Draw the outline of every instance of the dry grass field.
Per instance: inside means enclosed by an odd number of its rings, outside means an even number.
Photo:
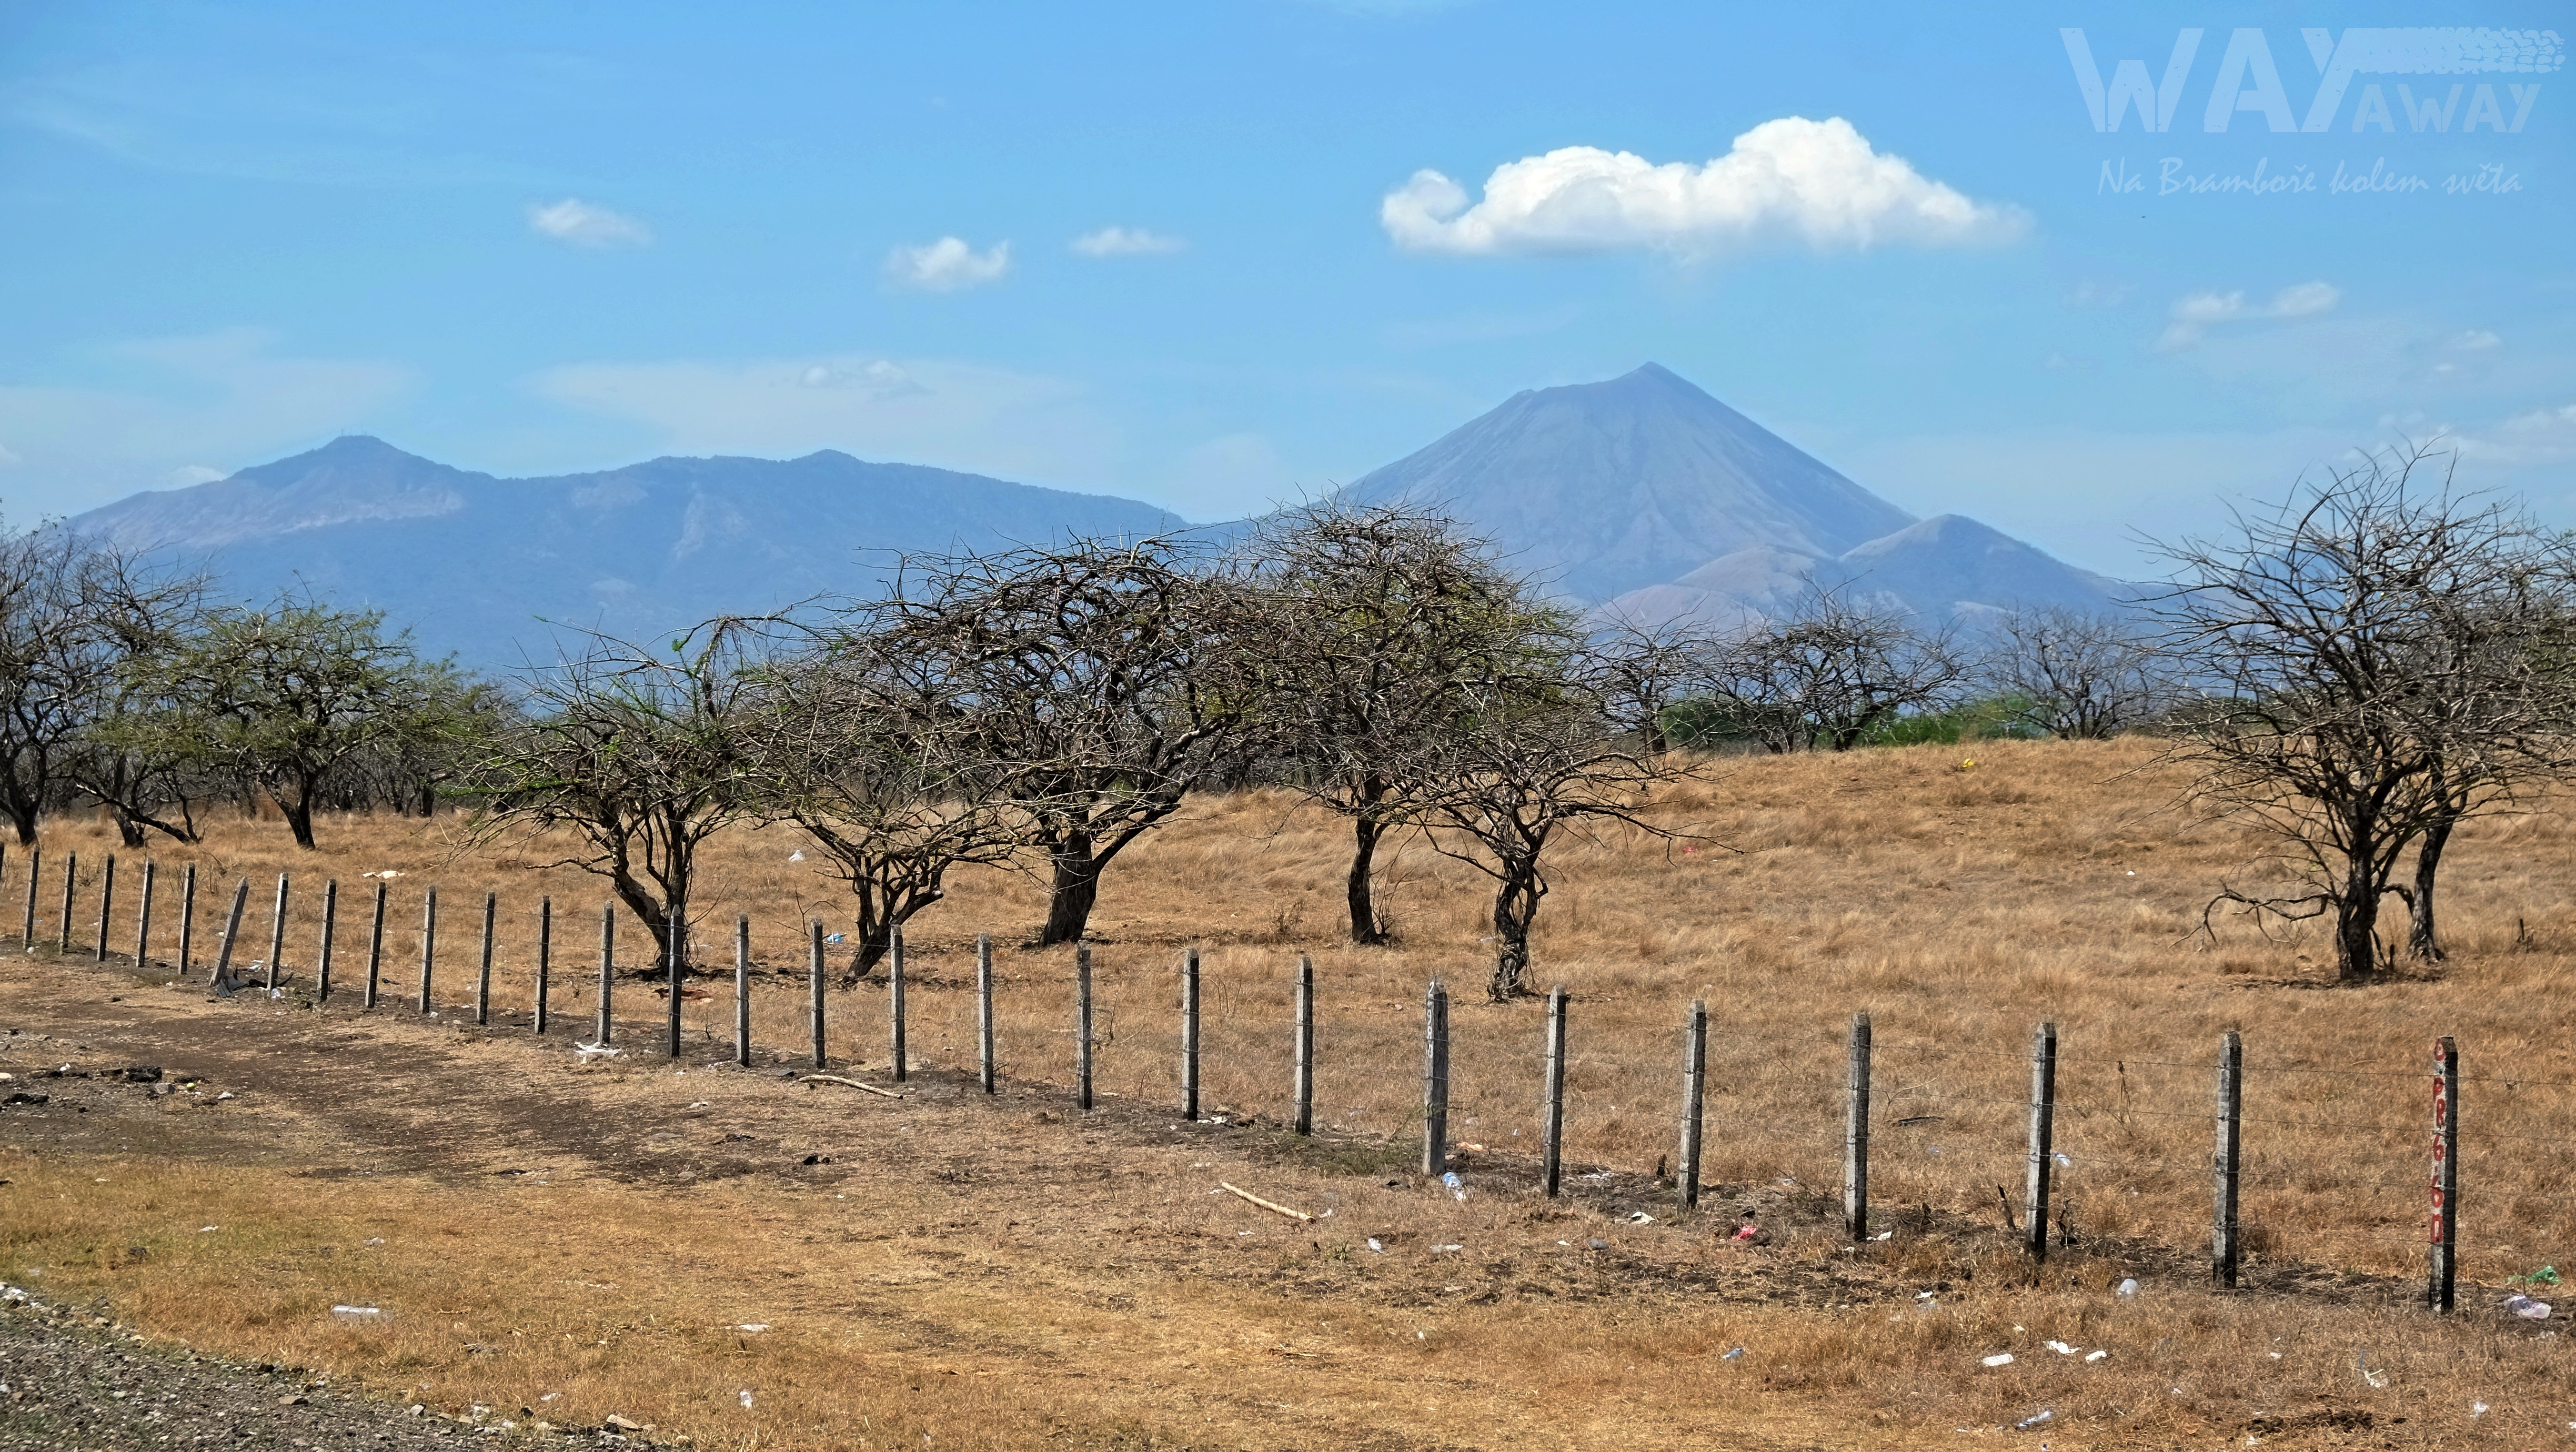
[[[1543,1010],[1482,1003],[1484,880],[1417,845],[1390,864],[1391,950],[1339,942],[1340,827],[1278,795],[1202,801],[1112,866],[1095,921],[1102,1109],[1073,1112],[1070,952],[1020,952],[1042,905],[1027,878],[972,871],[911,932],[911,1097],[897,1103],[766,1072],[804,1045],[803,921],[836,921],[835,893],[784,828],[728,834],[710,854],[697,953],[728,967],[733,914],[752,918],[759,1073],[710,1068],[731,1046],[730,978],[699,979],[680,1074],[658,1054],[660,1001],[634,979],[618,984],[620,1060],[579,1067],[569,1043],[588,1036],[601,886],[524,849],[475,852],[453,819],[322,822],[322,854],[295,853],[280,823],[221,820],[200,849],[161,850],[153,960],[175,950],[177,868],[198,865],[198,976],[232,882],[254,884],[237,963],[265,956],[275,874],[294,874],[284,999],[217,1003],[33,952],[0,969],[6,1068],[154,1054],[241,1093],[232,1104],[103,1097],[89,1115],[0,1114],[0,1278],[104,1295],[156,1333],[465,1407],[527,1408],[569,1427],[618,1411],[713,1446],[1947,1446],[2049,1410],[2052,1446],[2530,1445],[2576,1434],[2576,1392],[2556,1330],[2497,1311],[2507,1281],[2571,1253],[2576,933],[2576,822],[2556,807],[2463,830],[2447,862],[2449,963],[2424,978],[2334,988],[2320,932],[2191,931],[2219,880],[2260,881],[2260,840],[2174,806],[2180,782],[2144,744],[2000,743],[1726,762],[1657,803],[1677,843],[1631,833],[1569,844],[1536,932],[1537,978],[1572,992],[1567,1201],[1535,1194]],[[2413,1308],[2423,1270],[2429,1049],[2448,1033],[2464,1054],[2461,1313],[2442,1321]],[[2030,1034],[2059,1025],[2058,1196],[2072,1240],[2036,1270],[2003,1238],[1997,1186],[2021,1196]],[[2212,1063],[2225,1029],[2246,1040],[2247,1290],[2206,1288]],[[1875,1239],[1855,1249],[1838,1230],[1844,1027],[1862,1009],[1875,1020]],[[1452,1131],[1465,1200],[1414,1174],[1423,984],[1437,976],[1455,992]],[[1704,1207],[1684,1213],[1655,1170],[1674,1149],[1681,1028],[1694,997],[1713,1018]],[[1318,1136],[1286,1136],[1291,980],[1301,952],[1319,977]],[[38,941],[55,939],[63,856],[81,857],[73,938],[94,941],[103,827],[56,821],[45,833]],[[886,1084],[885,992],[867,982],[828,995],[834,1071]],[[1204,950],[1208,1125],[1176,1122],[1178,962]],[[1002,1102],[974,1092],[973,939],[998,945]],[[556,902],[555,1035],[525,1032],[538,897]],[[358,1009],[369,872],[391,871],[384,1003]],[[501,903],[491,1031],[464,1025],[485,891]],[[310,1003],[323,878],[342,885],[333,999]],[[435,1021],[415,1012],[422,887],[441,893]],[[1221,1179],[1327,1216],[1299,1226],[1215,1191]],[[364,1296],[401,1309],[382,1327],[335,1323],[328,1305]],[[125,858],[111,948],[131,955],[134,860]],[[0,889],[13,939],[27,880],[13,850]],[[1749,1214],[1767,1243],[1727,1239]]]

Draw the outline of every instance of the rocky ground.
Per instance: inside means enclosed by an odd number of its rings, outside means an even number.
[[[0,1449],[58,1452],[157,1452],[167,1448],[356,1449],[360,1452],[414,1452],[474,1445],[505,1445],[551,1431],[531,1409],[493,1409],[479,1420],[456,1421],[419,1406],[336,1394],[329,1383],[285,1366],[235,1364],[180,1348],[147,1344],[139,1334],[92,1312],[48,1303],[18,1287],[0,1287]],[[579,1430],[549,1436],[550,1445],[654,1446],[639,1430]]]

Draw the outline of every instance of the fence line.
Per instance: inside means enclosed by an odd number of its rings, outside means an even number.
[[[2244,1113],[2248,1087],[2275,1075],[2381,1082],[2416,1077],[2401,1072],[2246,1059],[2241,1035],[2225,1032],[2211,1062],[2061,1054],[2055,1024],[2037,1026],[2029,1054],[1873,1040],[1870,1014],[1854,1014],[1846,1046],[1841,1165],[1843,1230],[1855,1240],[1873,1238],[1872,1193],[1891,1185],[1916,1192],[1942,1178],[1923,1168],[1944,1146],[1877,1133],[1950,1124],[1928,1108],[2028,1112],[2021,1202],[1998,1185],[1994,1204],[2035,1262],[2072,1236],[2069,1192],[2099,1194],[2104,1178],[2209,1174],[2210,1276],[2221,1287],[2237,1285],[2245,1252],[2245,1192],[2405,1191],[2424,1196],[2425,1304],[2447,1312],[2456,1300],[2461,1181],[2509,1215],[2526,1205],[2576,1206],[2576,1195],[2523,1187],[2508,1171],[2527,1162],[2495,1147],[2561,1143],[2555,1136],[2486,1130],[2463,1156],[2457,1108],[2464,1085],[2503,1085],[2508,1093],[2576,1089],[2576,1083],[2465,1073],[2455,1038],[2439,1040],[2431,1068],[2430,1171],[2374,1177],[2280,1170],[2249,1132],[2336,1136],[2361,1144],[2425,1144],[2395,1118],[2374,1122]],[[1480,1044],[1467,1062],[1473,1078],[1537,1079],[1535,1156],[1541,1192],[1558,1195],[1569,1139],[1568,1101],[1594,1111],[1593,1060],[1572,1029],[1572,995],[1551,991],[1539,1034]],[[1312,959],[1301,956],[1283,983],[1228,982],[1215,997],[1220,1023],[1285,1030],[1289,1050],[1278,1100],[1294,1133],[1310,1134],[1335,1042],[1319,1040],[1319,1000]],[[1423,997],[1424,1074],[1418,1114],[1424,1176],[1439,1178],[1485,1147],[1451,1140],[1458,1097],[1448,992],[1435,978]],[[1094,1110],[1103,1053],[1118,1044],[1122,992],[1096,973],[1091,943],[1076,944],[1071,1063],[1077,1108]],[[1703,1187],[1703,1105],[1710,1085],[1704,1003],[1692,1002],[1676,1067],[1678,1173],[1667,1179],[1682,1207],[1698,1205]],[[1185,1115],[1200,1117],[1207,987],[1196,947],[1178,959],[1178,1096]],[[2210,1159],[2198,1162],[2097,1152],[2116,1135],[2141,1144],[2132,1120],[2211,1125]],[[909,958],[899,925],[887,955],[887,1070],[902,1083],[917,1064],[907,998]],[[997,988],[988,934],[976,939],[974,1050],[979,1088],[999,1091]],[[2212,1073],[2210,1108],[2188,1110],[2130,1103],[2129,1067]],[[1761,1132],[1792,1143],[1826,1139],[1825,1119],[1751,1115],[1759,1095],[1728,1088],[1727,1140],[1736,1145]],[[1906,1071],[1906,1061],[2029,1066],[2031,1091],[2025,1100]],[[667,948],[666,1054],[682,1057],[691,953],[684,914],[674,913]],[[755,1062],[750,918],[735,919],[733,1062]],[[825,925],[807,923],[811,1062],[830,1065]],[[490,1025],[496,966],[504,956],[498,893],[486,892],[474,990],[474,1022]],[[594,1050],[614,1044],[615,903],[602,907]],[[243,985],[234,970],[250,883],[237,881],[218,941],[211,983],[225,997]],[[285,960],[292,884],[278,874],[262,986],[274,992],[293,980]],[[530,1027],[548,1031],[553,904],[545,898],[538,911]],[[436,1012],[437,886],[422,891],[418,1013]],[[312,978],[316,1004],[330,1002],[338,883],[324,884]],[[14,864],[0,847],[0,881],[13,865],[26,875],[20,944],[36,947],[44,855],[30,849]],[[109,853],[99,864],[94,958],[110,960],[118,861]],[[152,964],[156,865],[146,858],[137,891],[134,962]],[[377,1006],[389,885],[376,880],[364,1006]],[[55,949],[73,954],[79,855],[64,853]],[[2120,1099],[2059,1100],[2063,1073],[2117,1073]],[[186,978],[192,966],[196,871],[189,863],[182,888],[175,967]],[[1968,1135],[1966,1161],[1996,1152],[1992,1124],[1973,1114],[1943,1136]],[[2562,1151],[2552,1168],[2576,1173],[2576,1152]],[[2342,1227],[2354,1233],[2389,1235],[2385,1227]],[[1629,1061],[1599,1061],[1633,1076]]]

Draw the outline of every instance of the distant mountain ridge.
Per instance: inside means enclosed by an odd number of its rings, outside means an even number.
[[[917,465],[866,462],[833,450],[788,460],[664,457],[613,470],[512,479],[449,467],[359,435],[205,484],[137,495],[75,517],[72,527],[209,564],[232,593],[254,597],[296,584],[344,604],[382,608],[430,651],[489,669],[552,656],[556,623],[645,638],[721,614],[762,614],[818,595],[865,593],[898,555],[1185,531],[1215,542],[1241,526],[1194,527],[1160,508],[1113,496],[1076,494]],[[1946,620],[2024,604],[2116,611],[2135,591],[1959,515],[1917,520],[1666,369],[1651,363],[1608,381],[1526,391],[1341,491],[1357,502],[1409,500],[1450,511],[1564,598],[1599,613],[1650,622],[1686,616],[1723,627],[1759,621],[1818,587]]]
[[[469,666],[504,666],[552,656],[555,634],[544,621],[647,637],[723,613],[764,613],[816,595],[872,589],[895,554],[1048,542],[1074,535],[1140,536],[1187,527],[1176,515],[1132,500],[1057,491],[918,465],[870,463],[830,450],[791,460],[665,457],[605,472],[513,479],[454,469],[365,436],[347,436],[314,450],[190,488],[137,495],[73,518],[74,529],[208,563],[234,593],[254,596],[298,583],[342,604],[383,608],[432,654],[457,653]]]

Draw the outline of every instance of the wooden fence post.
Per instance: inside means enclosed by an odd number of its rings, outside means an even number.
[[[604,1047],[612,1044],[613,1026],[613,994],[615,905],[603,904],[600,930],[595,1045]]]
[[[826,1067],[825,983],[826,965],[823,924],[818,920],[810,923],[809,985],[812,1066],[818,1070]]]
[[[541,1036],[547,1032],[549,1003],[551,940],[551,897],[541,897],[536,953],[532,1033]]]
[[[1181,1030],[1181,1081],[1182,1105],[1185,1121],[1194,1122],[1199,1118],[1200,1059],[1200,950],[1194,946],[1185,950],[1182,969]]]
[[[675,1060],[680,1057],[682,1045],[682,1013],[687,943],[687,931],[684,904],[674,903],[667,922],[666,939],[666,973],[668,1000],[666,1020],[666,1038],[667,1056]]]
[[[474,1021],[479,1025],[488,1025],[496,928],[497,893],[487,890],[483,914]]]
[[[889,955],[889,1025],[893,1080],[898,1083],[906,1082],[907,1066],[904,933],[900,922],[890,928]]]
[[[738,1066],[748,1068],[751,1062],[750,966],[748,914],[738,914],[735,938],[735,1061]]]
[[[1311,1134],[1313,1119],[1315,1027],[1314,1014],[1314,971],[1310,956],[1300,954],[1295,999],[1294,1088],[1294,1132],[1302,1136]]]
[[[1447,1113],[1449,1087],[1448,998],[1442,983],[1434,978],[1427,987],[1425,1018],[1425,1068],[1423,1098],[1424,1127],[1423,1174],[1435,1178],[1445,1173]]]
[[[978,1010],[979,1066],[981,1089],[988,1095],[997,1094],[997,1073],[994,1010],[994,986],[993,963],[989,934],[979,933],[976,946]]]
[[[1871,1092],[1872,1028],[1870,1015],[1865,1011],[1853,1015],[1848,1038],[1847,1113],[1844,1217],[1848,1233],[1855,1242],[1867,1239],[1870,1098]]]
[[[2054,1078],[2057,1049],[2056,1025],[2052,1022],[2039,1025],[2033,1043],[2030,1141],[2024,1229],[2027,1247],[2035,1261],[2044,1261],[2047,1252],[2049,1203],[2053,1149]]]
[[[2459,1053],[2454,1038],[2444,1035],[2434,1046],[2434,1092],[2430,1218],[2428,1223],[2429,1255],[2427,1303],[2435,1312],[2448,1313],[2453,1309],[2456,1273],[2458,1170],[2458,1089],[2460,1081]]]
[[[247,901],[247,877],[238,881],[218,950],[218,961],[212,977],[212,984],[219,996],[229,997],[239,985],[231,978],[231,958],[234,944]]]
[[[327,1002],[330,994],[335,941],[337,885],[336,879],[326,879],[317,955],[317,1002]],[[149,876],[147,871],[147,894],[149,886]]]
[[[116,856],[112,853],[107,855],[102,879],[95,960],[103,965],[107,960],[112,927],[111,915],[115,878]]]
[[[1682,1114],[1678,1173],[1681,1206],[1694,1209],[1698,1203],[1703,1139],[1703,1114],[1707,1035],[1707,1016],[1705,1000],[1692,1001],[1685,1030]]]
[[[1561,984],[1550,990],[1546,1028],[1542,1141],[1542,1192],[1552,1199],[1560,1193],[1561,1180],[1567,993]]]
[[[433,1009],[433,983],[435,948],[437,888],[433,885],[426,888],[421,943],[418,1013],[429,1014]]]
[[[284,943],[285,924],[288,904],[289,878],[287,873],[280,872],[272,915],[272,933],[266,968],[266,987],[273,990],[278,986]]]
[[[58,938],[58,954],[69,955],[72,941],[72,922],[75,906],[77,852],[66,855]]]
[[[184,980],[190,967],[196,882],[196,868],[193,862],[184,867],[182,890],[181,919],[175,976]]]
[[[140,969],[148,964],[151,918],[154,902],[156,878],[156,863],[147,857],[139,890],[138,921],[135,956],[136,965]]]
[[[383,943],[388,903],[388,885],[380,879],[374,889],[366,973],[362,1005],[366,1009],[374,1009],[379,1002]]]
[[[2224,1032],[2216,1075],[2216,1141],[2213,1158],[2214,1180],[2214,1210],[2212,1260],[2212,1279],[2222,1287],[2234,1289],[2238,1282],[2240,1256],[2239,1233],[2239,1191],[2242,1066],[2241,1038],[2236,1030]]]
[[[1093,1108],[1093,1036],[1092,961],[1088,940],[1076,942],[1076,985],[1077,993],[1076,1058],[1077,1104],[1079,1109],[1087,1112]]]
[[[22,946],[30,950],[34,947],[42,856],[41,849],[30,849],[28,856],[24,922],[22,930]]]

